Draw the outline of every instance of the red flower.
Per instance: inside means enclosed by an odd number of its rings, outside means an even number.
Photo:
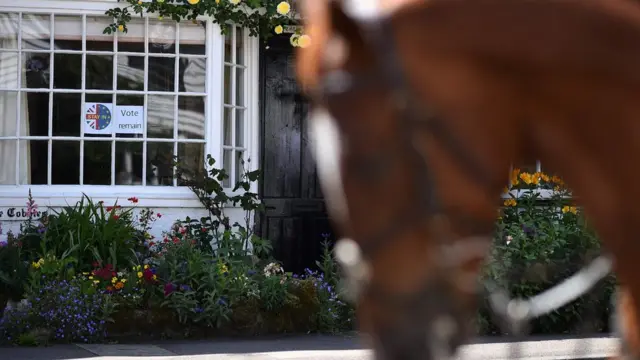
[[[166,283],[164,287],[164,295],[167,296],[176,290],[173,284],[171,283]]]
[[[158,212],[156,216],[159,218],[163,217],[161,216],[163,215],[159,213]]]
[[[151,241],[149,242],[149,246],[154,246],[155,244],[155,242]]]
[[[129,200],[127,201],[129,201],[135,204],[136,203],[138,203],[138,198],[136,197],[131,197],[127,199]]]
[[[183,234],[187,233],[186,232],[186,228],[185,227],[181,227],[180,229],[180,233]]]
[[[191,243],[191,244],[195,245],[196,244],[196,240],[192,240]]]
[[[110,206],[108,207],[106,207],[106,211],[109,212],[111,212],[114,208]]]
[[[202,229],[201,227],[201,232],[207,232],[207,229],[203,227]]]
[[[169,241],[169,239],[165,237],[163,241],[164,243],[168,243]]]
[[[119,218],[119,216],[117,215],[113,215],[113,219],[117,221]]]
[[[176,244],[180,242],[180,240],[176,237],[173,238],[173,243]]]

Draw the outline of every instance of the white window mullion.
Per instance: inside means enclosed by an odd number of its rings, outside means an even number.
[[[180,79],[179,74],[179,66],[180,62],[179,49],[180,27],[176,21],[175,25],[175,45],[174,74],[174,98],[173,135],[174,142],[173,143],[173,155],[174,157],[178,156],[178,129],[179,123],[178,119],[179,109],[179,83]],[[172,166],[172,180],[173,186],[177,186],[177,175],[176,168]]]
[[[205,128],[207,132],[208,139],[207,144],[207,153],[211,155],[216,161],[215,167],[220,169],[223,165],[223,160],[224,93],[225,89],[224,78],[224,67],[225,35],[221,34],[221,30],[220,25],[210,20],[208,22],[206,39],[207,67],[207,81],[205,85],[207,88],[208,99],[207,106],[209,110],[207,115]]]
[[[51,20],[51,46],[49,54],[49,108],[47,111],[47,178],[47,184],[51,185],[53,154],[53,97],[54,91],[53,80],[55,76],[54,72],[56,71],[55,66],[55,53],[53,52],[55,43],[55,19],[52,15]]]
[[[114,52],[112,59],[112,108],[114,112],[111,119],[114,123],[117,116],[115,112],[117,107],[117,97],[116,93],[117,89],[117,85],[118,55],[118,35],[117,31],[112,40]],[[116,176],[116,165],[115,167],[116,159],[116,132],[112,133],[111,152],[111,161],[110,165],[111,169],[110,174],[111,174],[110,179],[111,177],[110,184],[115,187],[116,182],[115,180]]]
[[[238,181],[235,177],[237,164],[236,159],[237,158],[236,149],[236,106],[237,101],[236,96],[236,76],[237,68],[236,64],[237,54],[236,42],[237,33],[235,25],[231,25],[231,46],[230,46],[232,55],[231,60],[232,64],[230,77],[231,93],[231,97],[230,101],[232,106],[231,111],[231,120],[230,124],[231,128],[231,163],[229,168],[231,172],[229,175],[230,183],[230,187],[233,188]]]
[[[247,36],[246,30],[244,34],[245,48],[245,56],[247,68],[245,76],[245,96],[247,109],[244,116],[246,137],[245,138],[245,144],[251,163],[248,164],[248,170],[253,171],[260,168],[259,148],[260,140],[259,101],[259,54],[260,40],[256,37]],[[258,183],[254,181],[251,185],[251,192],[258,193]]]
[[[18,35],[18,53],[17,70],[18,74],[17,85],[17,109],[21,109],[21,99],[23,92],[21,91],[22,87],[22,29],[22,22],[23,14],[19,12]],[[19,163],[20,158],[19,155],[20,131],[21,115],[22,111],[17,111],[17,115],[15,120],[16,124],[16,130],[15,137],[16,135],[15,146],[15,158],[16,164],[15,185],[19,184],[19,172],[20,174]]]
[[[81,84],[81,114],[85,114],[84,113],[85,106],[86,100],[86,96],[85,92],[86,88],[86,44],[87,22],[87,18],[86,14],[82,14],[82,41]],[[84,140],[85,136],[84,129],[84,120],[81,115],[81,129],[79,169],[79,184],[82,185],[84,184],[84,150],[85,144]]]
[[[146,177],[147,179],[147,149],[148,145],[147,136],[148,103],[148,89],[149,67],[149,47],[148,49],[149,40],[148,17],[146,17],[144,27],[144,74],[143,79],[144,101],[144,115],[142,151],[142,185],[145,186],[147,185]]]

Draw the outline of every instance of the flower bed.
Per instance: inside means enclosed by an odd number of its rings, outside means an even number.
[[[4,309],[0,324],[0,343],[42,344],[53,341],[94,342],[109,339],[172,338],[225,335],[253,335],[273,333],[341,332],[354,329],[354,308],[343,301],[338,291],[339,275],[328,245],[318,271],[309,269],[303,274],[290,274],[270,257],[270,243],[250,232],[251,225],[230,224],[221,210],[225,202],[239,203],[248,212],[261,210],[256,195],[249,192],[232,197],[226,195],[219,184],[226,176],[223,170],[213,169],[202,178],[187,182],[209,212],[208,218],[180,220],[158,240],[147,232],[160,215],[150,209],[133,210],[137,205],[137,198],[128,199],[132,208],[124,209],[117,204],[107,205],[84,198],[76,204],[37,219],[32,216],[22,225],[19,234],[8,234],[8,242],[0,242],[0,309]],[[525,192],[520,197],[508,199],[496,225],[495,247],[486,265],[484,276],[509,290],[513,296],[532,296],[571,275],[599,253],[599,242],[577,208],[568,203],[560,180],[546,175],[515,172],[512,186]],[[535,333],[564,333],[608,330],[609,298],[616,281],[611,277],[595,291],[534,322],[531,330]],[[478,315],[479,333],[500,334],[484,303]],[[552,196],[541,205],[537,189],[555,189]],[[256,173],[247,172],[245,182],[236,187],[249,189],[248,182],[257,179]],[[27,204],[32,211],[37,206],[30,197]]]

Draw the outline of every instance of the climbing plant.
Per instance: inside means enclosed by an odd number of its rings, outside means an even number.
[[[214,22],[220,25],[222,33],[226,34],[229,30],[228,23],[232,23],[246,28],[251,36],[259,36],[265,41],[274,34],[282,34],[286,25],[298,25],[289,2],[281,0],[118,0],[118,2],[126,3],[126,6],[120,6],[107,10],[105,14],[113,18],[114,22],[104,29],[104,34],[110,34],[116,32],[127,32],[127,24],[134,14],[142,17],[144,13],[157,15],[158,19],[164,19],[176,21],[187,20],[197,23],[197,18],[202,15],[210,16]],[[305,47],[309,45],[311,39],[298,28],[291,36],[291,42],[293,46]]]

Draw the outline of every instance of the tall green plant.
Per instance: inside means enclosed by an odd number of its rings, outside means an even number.
[[[193,236],[203,248],[212,251],[210,244],[214,244],[216,255],[231,263],[236,261],[245,262],[251,253],[258,258],[267,258],[272,250],[271,245],[268,240],[262,238],[255,234],[251,219],[258,213],[264,210],[264,206],[259,199],[258,194],[251,191],[251,184],[259,179],[260,170],[246,171],[243,160],[240,165],[244,167],[240,177],[229,195],[223,183],[230,178],[226,171],[214,166],[216,162],[212,155],[207,155],[207,165],[202,172],[199,168],[195,171],[181,164],[180,160],[176,158],[175,166],[182,182],[193,191],[210,215],[199,220],[188,219],[178,225],[186,229],[179,232]],[[244,223],[235,222],[231,224],[230,219],[225,213],[224,208],[231,205],[241,207],[244,212]]]
[[[66,206],[60,211],[54,211],[44,219],[47,229],[44,235],[42,250],[44,254],[53,254],[60,258],[64,255],[69,255],[78,260],[78,264],[82,271],[89,271],[94,261],[111,264],[115,267],[120,266],[128,266],[136,260],[135,250],[135,229],[132,225],[132,209],[119,211],[118,204],[105,208],[101,202],[95,203],[84,193],[82,199],[73,206]]]

